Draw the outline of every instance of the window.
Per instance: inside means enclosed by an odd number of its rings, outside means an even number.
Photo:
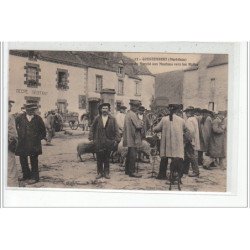
[[[214,103],[215,102],[209,102],[208,109],[212,111],[214,111],[215,106]]]
[[[68,112],[67,108],[68,104],[66,99],[58,99],[56,104],[58,111],[60,114],[64,114]]]
[[[37,87],[41,85],[39,81],[40,78],[41,80],[41,76],[39,74],[40,70],[41,71],[39,66],[38,64],[26,63],[26,66],[23,68],[26,70],[26,74],[23,75],[27,78],[26,79],[24,83],[25,84],[29,87]]]
[[[213,101],[215,96],[215,92],[216,86],[215,78],[211,78],[210,83],[210,100]]]
[[[68,71],[64,69],[57,69],[57,77],[56,82],[57,80],[57,86],[56,84],[57,89],[64,90],[70,89],[69,88],[68,83],[69,83],[68,79],[69,75]]]
[[[135,95],[140,96],[141,94],[141,83],[136,81],[135,84]]]
[[[29,60],[36,61],[37,61],[38,56],[36,52],[34,51],[28,51],[28,56]]]
[[[123,67],[120,67],[119,65],[118,70],[118,74],[123,74]]]
[[[119,95],[123,95],[124,93],[124,84],[123,80],[118,80],[118,84],[117,93]]]
[[[103,87],[103,77],[99,75],[96,75],[96,86],[95,91],[97,92],[101,92],[101,91]]]
[[[122,66],[118,66],[117,73],[118,76],[123,77],[124,77],[124,67]]]
[[[86,109],[86,95],[79,95],[79,109]]]

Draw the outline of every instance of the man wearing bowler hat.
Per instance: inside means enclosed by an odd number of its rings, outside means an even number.
[[[41,141],[46,138],[46,129],[43,121],[41,117],[35,113],[38,108],[36,103],[28,102],[25,106],[26,112],[19,116],[16,120],[16,125],[18,136],[18,142],[16,151],[16,155],[19,156],[22,169],[23,176],[22,180],[27,182],[29,184],[33,184],[39,181],[38,156],[42,154],[42,150]],[[29,168],[28,157],[30,158],[31,169]]]
[[[109,114],[110,110],[110,103],[103,103],[99,105],[99,114],[94,120],[90,130],[89,137],[90,142],[93,140],[95,145],[97,160],[97,175],[96,179],[99,179],[103,177],[107,179],[111,179],[109,174],[110,170],[109,160],[111,151],[117,146],[120,141],[119,129],[117,124],[116,119]]]
[[[141,105],[141,102],[137,100],[130,100],[130,109],[127,113],[125,117],[124,126],[123,141],[123,145],[124,147],[128,147],[128,153],[126,158],[125,169],[125,174],[130,175],[128,176],[138,178],[143,177],[135,172],[135,168],[137,155],[137,150],[140,146],[141,148],[142,139],[141,134],[141,130],[143,127],[143,121],[140,120],[137,115],[138,109]]]

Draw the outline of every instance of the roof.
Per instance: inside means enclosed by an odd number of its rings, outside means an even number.
[[[226,54],[215,54],[213,60],[209,63],[207,67],[212,67],[221,65],[228,64],[228,55]]]
[[[184,72],[189,71],[198,70],[199,66],[198,68],[198,64],[194,66],[191,66],[183,71],[186,71]]]
[[[84,66],[82,62],[71,52],[67,51],[34,51],[34,53],[38,58],[40,60],[50,61],[51,62],[60,63],[73,66],[77,66],[79,67]],[[10,54],[24,57],[29,57],[29,52],[31,51],[23,50],[10,50]]]
[[[19,50],[10,50],[10,54],[13,55],[25,57],[29,57],[30,52],[34,53],[38,58],[39,60],[43,60],[58,63],[74,66],[81,67],[90,67],[110,71],[116,72],[119,65],[124,66],[124,73],[130,77],[141,81],[140,75],[153,75],[147,68],[146,66],[138,66],[134,60],[125,56],[120,52],[95,52],[73,51],[45,51],[41,50],[37,51]]]

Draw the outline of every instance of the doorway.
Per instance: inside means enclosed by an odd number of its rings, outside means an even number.
[[[90,123],[91,125],[95,117],[99,114],[98,109],[98,108],[100,101],[98,100],[99,101],[95,100],[91,100],[93,101],[89,101],[89,115]]]

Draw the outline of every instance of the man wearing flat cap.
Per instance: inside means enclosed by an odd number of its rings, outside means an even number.
[[[117,146],[120,141],[119,129],[117,124],[116,119],[109,114],[110,110],[110,103],[103,103],[99,105],[99,114],[94,120],[90,130],[89,136],[89,140],[94,142],[96,152],[97,160],[97,175],[96,179],[99,179],[103,177],[107,179],[111,179],[109,174],[110,170],[109,160],[111,151]]]
[[[18,179],[18,172],[16,164],[15,153],[17,142],[17,134],[15,120],[14,116],[11,114],[10,114],[12,106],[14,102],[13,100],[9,100],[8,104],[9,104],[8,110],[9,114],[8,125],[8,181],[7,185],[10,187],[17,187],[19,186]]]
[[[16,125],[18,136],[18,142],[16,151],[16,155],[19,156],[20,162],[22,169],[23,177],[22,181],[27,181],[28,184],[33,184],[39,181],[38,156],[42,154],[42,149],[41,140],[46,139],[46,129],[43,121],[41,117],[35,113],[38,108],[36,103],[28,102],[25,106],[26,112],[19,116],[16,120]],[[30,169],[28,161],[28,156],[30,159],[31,169]]]
[[[125,167],[125,174],[129,175],[131,177],[139,178],[142,176],[138,174],[137,174],[135,170],[136,161],[137,155],[137,149],[142,146],[141,145],[142,143],[141,130],[143,126],[143,121],[140,120],[137,115],[138,109],[141,105],[141,102],[137,100],[130,100],[130,109],[127,113],[125,117],[124,126],[123,141],[123,145],[124,147],[128,147],[128,153],[126,158]]]

